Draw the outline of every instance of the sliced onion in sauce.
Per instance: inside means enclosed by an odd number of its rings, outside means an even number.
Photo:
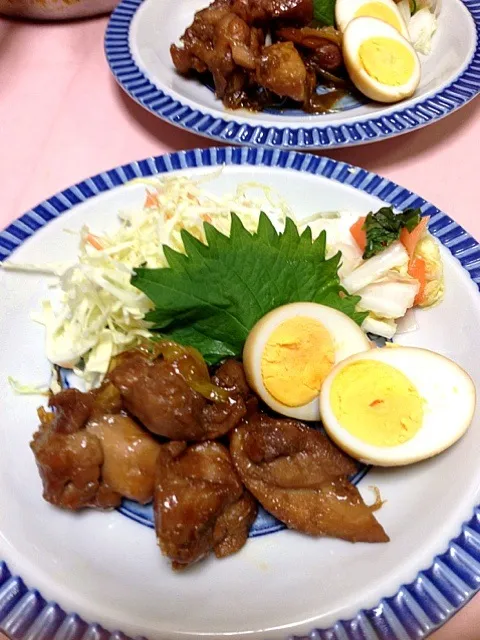
[[[139,348],[142,352],[147,354],[153,360],[162,356],[166,362],[171,363],[179,374],[184,378],[190,388],[197,392],[205,398],[211,401],[221,403],[229,401],[231,397],[229,391],[214,384],[211,381],[207,365],[199,351],[194,348],[181,345],[173,341],[167,340],[161,340],[141,344]]]
[[[276,34],[281,38],[310,49],[314,49],[323,45],[325,40],[333,43],[340,47],[342,44],[342,34],[332,26],[318,28],[310,27],[303,27],[299,28],[291,27],[284,27],[277,30]]]
[[[317,68],[316,69],[317,76],[320,76],[324,81],[328,82],[337,87],[344,88],[350,87],[348,81],[343,78],[337,76],[328,71],[323,69]]]

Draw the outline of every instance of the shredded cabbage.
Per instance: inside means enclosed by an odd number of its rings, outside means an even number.
[[[45,385],[39,385],[29,384],[23,383],[14,378],[9,375],[8,380],[11,387],[16,394],[27,395],[48,395],[49,391],[49,387]]]
[[[33,319],[43,324],[46,330],[46,354],[51,363],[71,369],[83,379],[87,389],[98,385],[106,374],[111,357],[132,346],[140,339],[150,337],[149,325],[143,318],[151,308],[151,303],[145,295],[129,283],[134,268],[144,264],[151,268],[166,266],[162,245],[167,245],[179,251],[184,251],[180,232],[185,229],[199,239],[204,240],[203,222],[208,221],[225,234],[229,233],[232,210],[238,215],[248,230],[256,230],[260,211],[265,211],[277,226],[283,226],[287,215],[293,217],[285,202],[269,188],[255,183],[243,183],[234,194],[219,196],[207,192],[202,185],[205,179],[192,180],[185,177],[163,178],[153,177],[133,181],[146,186],[146,199],[143,209],[119,213],[119,227],[109,232],[94,232],[85,226],[81,231],[78,256],[73,256],[70,265],[18,265],[6,262],[4,268],[43,272],[58,277],[51,299],[44,301],[40,311],[32,315]]]

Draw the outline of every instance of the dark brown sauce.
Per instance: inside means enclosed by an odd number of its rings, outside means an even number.
[[[226,94],[223,99],[223,103],[226,108],[232,110],[244,109],[253,112],[260,112],[266,109],[272,109],[280,113],[290,110],[296,110],[300,109],[309,114],[318,114],[327,113],[335,110],[336,104],[343,98],[351,94],[348,85],[340,79],[336,85],[330,81],[322,83],[323,86],[330,87],[330,91],[321,94],[313,93],[311,97],[302,105],[291,100],[279,97],[263,89],[248,92],[244,90],[237,91]]]
[[[294,109],[300,109],[309,114],[322,114],[334,111],[337,103],[343,98],[351,94],[347,89],[336,88],[324,94],[313,94],[307,102],[301,105],[290,100],[284,100],[278,99],[271,101],[264,101],[260,99],[249,96],[243,92],[236,94],[230,94],[223,99],[223,103],[226,108],[232,110],[244,109],[253,112],[258,112],[268,108],[274,109],[280,113]]]
[[[306,113],[315,114],[327,113],[333,110],[337,102],[349,94],[345,89],[335,89],[327,93],[321,94],[314,94],[307,103],[304,104],[302,108]]]

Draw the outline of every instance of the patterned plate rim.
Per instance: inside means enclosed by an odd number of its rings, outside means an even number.
[[[474,98],[480,91],[480,0],[463,0],[475,23],[477,39],[474,53],[467,67],[445,88],[413,106],[398,110],[391,114],[337,126],[317,126],[300,128],[254,125],[223,119],[182,103],[156,87],[140,69],[133,58],[129,42],[130,25],[138,9],[144,0],[122,0],[112,14],[105,35],[105,53],[112,72],[119,84],[129,96],[146,109],[169,123],[203,136],[230,144],[301,150],[306,149],[334,148],[364,144],[403,134],[430,124],[448,115]]]
[[[0,260],[5,260],[30,237],[52,220],[81,203],[135,178],[184,169],[233,165],[244,165],[283,168],[325,177],[377,197],[398,208],[421,207],[423,213],[430,216],[430,230],[461,264],[480,289],[480,244],[446,214],[414,193],[378,175],[348,164],[309,154],[276,150],[226,147],[184,151],[138,161],[98,174],[60,192],[30,210],[0,233]],[[471,518],[461,526],[460,534],[451,540],[446,551],[435,557],[431,566],[421,571],[411,583],[402,585],[395,595],[386,595],[374,608],[362,610],[352,619],[339,621],[329,629],[314,629],[301,640],[418,640],[426,637],[443,624],[480,589],[480,507],[476,507]],[[58,604],[46,601],[38,591],[27,586],[21,577],[12,575],[5,561],[0,560],[0,629],[16,640],[129,640],[121,631],[107,632],[99,624],[87,624],[76,613],[65,613]]]

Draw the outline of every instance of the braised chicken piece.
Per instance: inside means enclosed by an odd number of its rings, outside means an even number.
[[[111,384],[97,391],[86,394],[74,389],[68,389],[51,397],[49,404],[55,412],[38,411],[42,423],[34,436],[31,444],[43,483],[45,499],[53,504],[67,509],[76,510],[87,507],[110,508],[118,506],[124,497],[143,503],[152,501],[157,457],[160,444],[129,417],[120,413],[104,413],[111,410],[121,411],[120,394]]]
[[[318,68],[328,72],[336,71],[343,66],[343,57],[341,49],[341,35],[331,28],[321,29],[316,29],[307,27],[299,28],[291,28],[287,27],[276,30],[276,36],[282,40],[291,42],[298,46],[314,52],[314,56],[310,53],[307,58],[313,61]],[[304,56],[305,61],[308,56]]]
[[[327,42],[334,44],[340,48],[342,44],[342,33],[331,26],[318,28],[305,26],[300,28],[296,27],[289,27],[281,26],[275,30],[275,37],[284,40],[290,41],[304,48],[315,50],[323,46]]]
[[[245,422],[242,450],[250,462],[258,466],[254,476],[271,485],[287,488],[316,488],[328,479],[340,476],[352,476],[357,470],[357,465],[352,459],[338,449],[323,433],[292,419],[282,418],[272,418],[258,411]]]
[[[236,468],[244,484],[265,509],[289,527],[310,535],[340,538],[353,542],[386,542],[389,538],[374,517],[372,512],[380,505],[366,506],[357,489],[347,478],[357,469],[352,460],[335,447],[322,433],[293,420],[272,418],[260,412],[250,416],[233,431],[230,443],[230,451]]]
[[[221,444],[214,442],[206,442],[190,446],[182,442],[171,442],[162,446],[159,458],[154,499],[156,534],[161,551],[171,560],[173,569],[182,569],[206,556],[212,551],[220,558],[239,550],[246,542],[250,526],[256,515],[256,504],[245,491],[232,463],[228,450]]]
[[[90,420],[86,427],[87,432],[97,437],[100,442],[103,452],[103,462],[101,470],[103,482],[123,497],[145,504],[153,499],[157,459],[161,444],[128,416],[120,414],[106,415]]]
[[[230,394],[232,398],[241,398],[246,406],[246,414],[257,411],[258,405],[258,398],[248,385],[243,365],[242,363],[234,359],[228,359],[222,364],[218,368],[212,378],[212,383],[224,389]]]
[[[238,395],[246,399],[250,397],[255,397],[253,393],[248,385],[243,365],[239,361],[232,359],[228,359],[220,366],[212,377],[212,382],[232,393],[232,395]]]
[[[90,417],[94,409],[95,397],[92,393],[83,393],[75,389],[68,389],[50,398],[49,405],[55,412],[55,419],[53,427],[56,433],[61,434],[73,434],[83,428]]]
[[[218,386],[211,383],[207,370],[208,382],[199,377],[197,387],[201,389],[202,384],[208,389],[217,389],[217,400],[212,402],[194,388],[196,380],[187,381],[187,375],[182,375],[181,370],[188,372],[190,365],[193,369],[196,364],[195,358],[186,351],[171,359],[166,359],[162,356],[153,358],[140,350],[133,350],[123,356],[119,364],[109,375],[110,380],[118,389],[122,396],[125,408],[153,433],[174,440],[200,441],[220,437],[232,429],[246,413],[246,407],[242,392],[231,389],[221,381],[222,366],[217,373]]]
[[[244,546],[248,537],[250,529],[256,517],[258,509],[256,501],[248,491],[246,489],[237,501],[228,506],[218,518],[213,531],[214,551],[217,558],[222,558],[237,552]]]
[[[209,71],[213,77],[217,96],[221,98],[225,95],[230,82],[234,82],[237,86],[242,85],[245,79],[244,70],[255,70],[256,59],[263,43],[263,34],[260,30],[250,26],[238,15],[231,11],[231,2],[227,0],[217,0],[208,7],[196,13],[193,23],[185,32],[181,39],[183,47],[172,45],[170,50],[173,62],[180,73],[184,74],[191,70],[202,73]]]
[[[260,84],[276,94],[283,97],[287,97],[299,102],[304,102],[307,97],[307,70],[301,57],[294,45],[290,42],[282,42],[263,48],[261,55],[258,61],[257,72],[257,79]]]
[[[329,111],[344,94],[338,90],[330,92],[328,97],[317,98],[317,84],[332,85],[323,75],[342,69],[341,34],[332,27],[316,28],[313,24],[313,0],[215,0],[207,7],[197,12],[192,23],[181,37],[181,46],[172,45],[170,50],[173,62],[178,72],[184,75],[192,71],[201,74],[211,73],[216,94],[227,108],[244,108],[258,110],[292,101],[309,113]]]
[[[296,24],[305,25],[311,22],[313,18],[313,0],[232,0],[231,5],[231,10],[241,17],[249,24],[258,24],[264,26],[268,26],[271,21],[276,20],[290,21]]]
[[[67,389],[50,398],[49,405],[55,412],[50,414],[43,409],[38,410],[41,423],[31,442],[31,447],[35,456],[43,486],[43,497],[52,504],[67,509],[76,510],[86,507],[111,508],[120,505],[121,496],[103,480],[101,471],[104,460],[104,453],[100,440],[84,428],[94,410],[95,400],[94,394],[88,394],[72,389]]]

